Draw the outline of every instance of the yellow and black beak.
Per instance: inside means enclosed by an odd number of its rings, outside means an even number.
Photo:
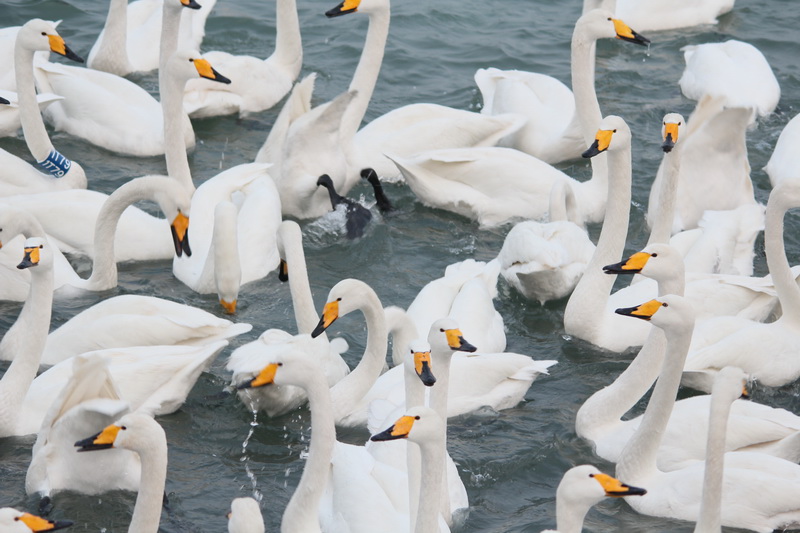
[[[323,309],[322,317],[316,327],[311,333],[312,338],[315,338],[324,332],[339,316],[339,302],[341,298],[336,299],[336,300],[326,303]]]
[[[327,17],[331,18],[351,13],[356,12],[360,4],[361,0],[345,0],[335,7],[329,10],[325,13]]]
[[[420,419],[418,416],[403,416],[394,424],[383,432],[374,435],[369,439],[372,441],[385,441],[402,439],[407,438],[412,428],[415,421]]]
[[[425,386],[431,387],[436,383],[436,379],[431,370],[431,355],[429,350],[425,352],[413,352],[413,356],[415,371],[417,375]]]
[[[624,261],[614,264],[604,266],[603,271],[608,274],[635,274],[640,272],[644,267],[651,256],[651,254],[644,252],[639,252],[634,254]]]
[[[217,72],[210,64],[207,60],[200,58],[196,59],[189,59],[193,62],[198,73],[201,77],[226,84],[230,84],[231,80]]]
[[[62,520],[56,521],[52,521],[27,513],[24,513],[14,520],[24,523],[33,533],[54,531],[57,530],[64,529],[73,525],[73,521]]]
[[[199,8],[203,7],[194,0],[180,0],[182,6],[187,8],[194,9],[201,9]]]
[[[16,266],[20,270],[36,266],[38,266],[40,259],[40,247],[25,247],[24,250],[24,255],[23,259],[20,264]]]
[[[632,30],[626,23],[618,19],[610,19],[613,21],[617,38],[632,43],[642,45],[648,45],[651,41]]]
[[[448,329],[444,330],[448,345],[453,351],[475,352],[478,349],[465,340],[459,329]]]
[[[284,259],[280,259],[278,274],[278,277],[281,282],[286,282],[289,280],[288,265]]]
[[[627,308],[619,308],[615,310],[615,313],[626,316],[630,316],[649,321],[661,307],[667,306],[667,304],[654,299],[638,306]]]
[[[273,384],[275,376],[279,367],[282,366],[282,363],[271,363],[264,368],[256,377],[246,382],[237,385],[237,390],[241,390],[251,388],[257,388]]]
[[[122,427],[113,424],[108,426],[103,430],[97,434],[85,439],[76,442],[74,446],[79,447],[78,452],[92,451],[108,449],[112,448],[115,440]]]
[[[645,495],[647,491],[641,488],[630,486],[608,475],[600,473],[601,474],[590,474],[590,476],[598,482],[603,488],[605,490],[606,496],[613,497],[620,497],[636,495]]]
[[[64,39],[58,35],[47,34],[51,51],[77,62],[84,63],[84,59],[83,59],[72,51],[65,43]]]
[[[662,145],[662,150],[666,153],[671,152],[675,145],[678,139],[678,128],[680,124],[676,123],[665,123],[664,126],[665,133],[664,136],[664,141]]]
[[[176,254],[180,258],[184,252],[187,257],[191,257],[192,253],[189,242],[188,232],[189,222],[189,218],[182,213],[179,212],[171,224],[171,231]]]
[[[598,130],[595,140],[591,146],[586,151],[582,153],[582,158],[589,158],[594,157],[607,150],[610,144],[613,134],[616,130]]]

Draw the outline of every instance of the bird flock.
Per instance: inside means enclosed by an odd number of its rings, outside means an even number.
[[[582,531],[585,518],[622,532],[678,527],[711,533],[729,527],[755,531],[800,528],[800,422],[784,393],[800,375],[795,353],[800,325],[800,291],[792,265],[789,210],[800,205],[795,157],[797,122],[780,102],[778,78],[760,50],[738,39],[695,40],[693,36],[746,13],[732,2],[586,1],[571,12],[557,77],[475,62],[472,109],[401,98],[381,101],[383,76],[397,82],[389,20],[411,7],[382,0],[350,0],[319,10],[331,28],[344,19],[366,19],[359,27],[348,26],[353,75],[348,86],[337,87],[317,56],[328,43],[303,25],[313,6],[275,0],[273,49],[255,58],[225,46],[247,39],[202,39],[225,2],[185,0],[111,0],[102,32],[87,55],[72,45],[80,19],[28,7],[16,27],[0,28],[0,132],[8,138],[0,152],[0,298],[7,301],[0,355],[6,362],[0,384],[0,471],[10,482],[0,489],[0,532],[110,529],[137,532],[219,530],[188,507],[218,505],[230,532],[442,531]],[[645,102],[630,74],[645,48],[645,63],[662,35],[686,45],[671,51],[678,98],[643,107],[644,116],[654,116],[650,177],[640,177],[641,118],[624,113],[626,100]],[[487,504],[486,485],[502,485],[504,468],[521,469],[504,453],[501,434],[524,422],[542,434],[507,451],[524,456],[526,481],[549,469],[550,481],[534,489],[535,517],[505,516],[499,499]],[[119,489],[131,492],[121,518],[71,505],[66,496],[102,496]],[[215,127],[254,149],[240,162],[207,159]],[[206,481],[186,490],[181,469],[210,465]],[[747,154],[752,142],[772,155],[761,171]],[[589,511],[607,497],[618,499],[604,520]],[[626,62],[626,79],[615,81],[611,56]],[[221,469],[203,457],[230,457],[237,469]],[[785,126],[779,139],[751,139]],[[576,396],[561,404],[546,394]],[[756,400],[740,398],[755,385]],[[601,372],[584,370],[595,358]],[[443,246],[434,260],[426,248]]]

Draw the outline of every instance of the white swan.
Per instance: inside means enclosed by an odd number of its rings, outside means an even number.
[[[777,141],[772,154],[767,164],[764,168],[770,179],[771,184],[774,188],[781,181],[785,179],[796,179],[799,165],[798,153],[797,146],[800,146],[800,114],[792,118],[782,131]]]
[[[616,476],[648,489],[647,495],[625,500],[637,511],[645,514],[691,520],[698,520],[705,463],[696,463],[678,470],[663,473],[656,465],[657,451],[662,433],[668,421],[680,382],[681,372],[689,345],[694,318],[691,307],[679,296],[668,294],[634,308],[625,309],[618,312],[651,321],[656,327],[663,328],[667,337],[667,352],[661,373],[638,430],[628,442],[617,464]],[[734,452],[725,455],[725,489],[722,494],[721,523],[725,526],[744,528],[766,533],[775,529],[792,528],[800,524],[800,507],[796,501],[800,490],[800,465],[764,454],[748,452]]]
[[[604,10],[591,10],[580,17],[576,23],[572,37],[571,57],[572,82],[575,90],[575,94],[561,82],[550,76],[534,73],[514,70],[504,71],[496,68],[478,69],[474,77],[484,101],[482,113],[492,115],[503,113],[516,113],[527,117],[524,127],[502,139],[499,145],[515,148],[551,164],[579,157],[602,117],[594,88],[596,40],[607,38],[616,38],[646,46],[650,41],[633,31],[623,20],[613,18],[612,12]]]
[[[751,44],[736,40],[729,40],[722,43],[709,43],[682,47],[686,66],[679,82],[681,90],[686,97],[699,101],[705,96],[720,97],[725,107],[733,107],[747,108],[751,113],[750,120],[754,121],[756,116],[765,116],[771,113],[776,107],[780,98],[780,89],[777,79],[763,54]]]
[[[603,473],[592,465],[580,465],[572,468],[563,475],[556,492],[556,524],[557,530],[546,530],[541,533],[582,533],[585,516],[592,507],[607,497],[619,497],[646,494],[645,489],[627,485],[619,480]]]
[[[198,118],[229,114],[245,115],[269,109],[279,102],[291,89],[301,70],[303,54],[296,0],[276,0],[276,42],[275,51],[265,59],[219,51],[206,52],[203,56],[233,80],[231,84],[223,86],[202,80],[191,80],[187,83],[184,95],[184,108],[191,118]]]
[[[254,498],[248,497],[240,497],[234,499],[231,503],[231,511],[227,514],[228,522],[228,533],[265,533],[265,527],[263,517],[258,503]]]
[[[10,507],[0,508],[0,528],[7,533],[36,533],[64,529],[73,525],[73,522],[66,520],[60,520],[56,521],[43,518],[26,512],[22,512]]]
[[[58,152],[53,146],[46,131],[39,107],[34,84],[33,67],[34,54],[38,51],[52,51],[74,60],[81,60],[67,46],[57,32],[53,23],[34,18],[19,29],[14,40],[14,72],[19,108],[19,116],[28,148],[41,170],[35,168],[21,159],[5,151],[0,151],[0,160],[2,167],[0,174],[0,196],[6,196],[27,193],[76,188],[86,188],[87,183],[84,170],[79,164],[70,160]]]
[[[170,31],[176,33],[174,40],[182,48],[199,49],[203,38],[205,22],[217,0],[204,0],[202,6],[193,0],[168,0],[164,2],[156,0],[140,0],[129,3],[122,0],[111,0],[107,17],[103,29],[91,49],[87,59],[88,67],[121,76],[127,75],[133,72],[147,72],[160,67],[160,40],[162,20],[167,20],[166,24]],[[180,5],[194,10],[181,16]],[[180,20],[179,27],[176,20]]]
[[[528,299],[543,302],[564,298],[569,295],[577,284],[594,252],[595,248],[582,224],[567,215],[569,211],[575,212],[575,199],[571,187],[565,182],[556,182],[550,194],[549,222],[545,223],[529,220],[518,223],[507,233],[497,257],[501,265],[501,273],[508,283]]]
[[[718,23],[717,17],[733,10],[735,0],[679,0],[666,4],[658,0],[584,0],[584,13],[588,10],[602,6],[643,31],[658,31]]]
[[[98,434],[74,443],[79,452],[95,451],[116,448],[133,452],[139,456],[142,466],[142,478],[128,532],[133,533],[157,533],[159,525],[167,470],[167,440],[163,429],[152,417],[138,413],[131,413],[121,418]]]
[[[754,379],[767,386],[781,386],[795,381],[800,375],[800,365],[794,355],[796,333],[800,319],[800,290],[790,269],[783,242],[783,217],[789,209],[800,206],[800,185],[792,180],[786,180],[779,183],[772,191],[769,198],[766,215],[765,248],[769,270],[781,303],[782,315],[777,321],[766,324],[757,323],[748,328],[737,331],[713,344],[691,353],[686,363],[685,385],[709,391],[713,374],[723,367],[730,365],[740,367]]]

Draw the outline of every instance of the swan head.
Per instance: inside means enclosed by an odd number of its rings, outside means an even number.
[[[142,413],[134,412],[126,415],[93,436],[77,441],[74,446],[78,448],[78,452],[96,451],[114,448],[127,449],[138,453],[145,452],[155,449],[163,449],[166,454],[166,436],[164,430],[151,416]]]
[[[310,335],[316,337],[323,333],[335,320],[353,311],[371,306],[377,309],[382,309],[380,302],[374,290],[365,283],[359,280],[350,278],[338,282],[330,291],[319,322]]]
[[[685,268],[682,256],[673,246],[663,243],[654,243],[617,264],[603,266],[603,271],[608,274],[632,275],[639,273],[649,278],[659,281],[671,280],[685,275]]]
[[[166,2],[166,4],[178,6],[196,10],[202,8],[202,5],[198,3],[194,0],[174,0],[170,2]]]
[[[40,19],[32,19],[22,26],[17,36],[16,43],[31,51],[51,51],[77,62],[82,63],[85,61],[72,51],[66,44],[63,38],[58,34],[54,23]]]
[[[427,339],[433,354],[448,355],[455,351],[474,352],[478,349],[466,340],[460,330],[457,322],[451,318],[443,318],[434,322],[431,326]]]
[[[331,18],[357,12],[367,13],[378,12],[389,12],[390,7],[388,0],[345,0],[325,13],[327,17]]]
[[[580,465],[567,470],[557,488],[556,499],[559,505],[563,505],[575,509],[580,508],[587,509],[607,497],[620,497],[646,494],[646,489],[630,486],[611,476],[604,474],[593,465]]]
[[[65,520],[54,521],[48,520],[32,514],[19,511],[13,508],[7,507],[5,508],[0,508],[0,530],[7,533],[31,533],[46,532],[64,529],[73,525],[73,522]]]
[[[741,368],[733,366],[726,366],[716,373],[712,387],[712,396],[724,398],[731,402],[737,399],[749,397],[748,388],[749,377]]]
[[[616,38],[639,45],[648,45],[650,40],[634,31],[623,21],[614,17],[612,13],[605,9],[594,9],[585,13],[576,23],[574,33],[577,35],[582,35],[594,40],[602,38]]]
[[[671,152],[675,145],[681,137],[681,132],[684,128],[685,120],[683,116],[677,113],[669,113],[664,116],[662,123],[662,136],[663,142],[662,147],[663,151],[667,153]]]
[[[228,533],[244,532],[257,533],[264,533],[265,529],[263,517],[258,503],[253,497],[241,497],[233,500],[231,504],[231,510],[227,513],[228,523]]]
[[[648,321],[665,330],[683,330],[694,327],[695,313],[691,305],[684,297],[676,295],[664,295],[634,307],[615,309],[616,314],[633,317]]]
[[[44,238],[38,237],[27,238],[24,244],[24,255],[22,260],[17,266],[19,270],[42,266],[47,266],[52,267],[52,252],[49,244]]]
[[[627,124],[620,116],[610,115],[603,119],[597,132],[593,143],[581,156],[585,158],[590,158],[606,151],[612,151],[630,147],[631,137],[631,133]]]
[[[423,340],[414,340],[409,345],[409,349],[406,356],[403,361],[406,371],[410,374],[421,380],[424,385],[430,387],[436,383],[436,379],[432,371],[431,364],[431,349],[429,344]]]
[[[168,60],[165,67],[165,71],[172,77],[183,83],[191,79],[199,77],[226,84],[230,84],[231,80],[221,74],[214,69],[208,60],[204,59],[197,50],[185,49],[179,49]]]
[[[441,437],[445,430],[444,423],[436,411],[426,406],[418,406],[410,409],[391,426],[385,430],[372,436],[370,440],[376,442],[404,439],[420,444],[434,441],[434,439]]]
[[[324,377],[319,369],[319,363],[316,355],[318,353],[310,343],[314,342],[308,334],[301,334],[294,336],[287,341],[270,347],[268,356],[263,358],[260,369],[256,371],[254,377],[241,382],[235,386],[237,390],[257,389],[274,385],[292,385],[304,387],[312,377],[316,376],[325,381]]]

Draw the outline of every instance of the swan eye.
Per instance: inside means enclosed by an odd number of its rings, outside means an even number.
[[[340,301],[343,299],[340,297],[335,301]]]
[[[42,37],[43,36],[46,36],[47,35],[46,32],[41,32]]]
[[[127,427],[125,426],[121,426],[120,429],[123,430],[127,430]]]
[[[440,327],[440,332],[445,332],[445,329],[441,328]]]
[[[284,363],[281,362],[277,363],[277,365],[278,367],[282,367],[284,365],[282,364]]]
[[[652,252],[651,257],[658,257],[658,254],[657,253],[653,253]]]
[[[420,420],[420,416],[418,415],[414,417],[416,421],[417,420]]]
[[[662,307],[667,307],[669,306],[668,303],[664,302],[662,302]]]
[[[43,245],[41,245],[40,244],[39,249],[43,249]]]
[[[611,131],[613,132],[611,133],[616,133],[617,131],[617,129],[615,129]]]
[[[682,122],[680,122],[679,121],[678,126],[681,126],[682,124]]]
[[[612,21],[613,19],[610,17],[607,18],[608,21]]]
[[[595,475],[592,473],[590,473],[589,476],[590,478],[594,478]]]

